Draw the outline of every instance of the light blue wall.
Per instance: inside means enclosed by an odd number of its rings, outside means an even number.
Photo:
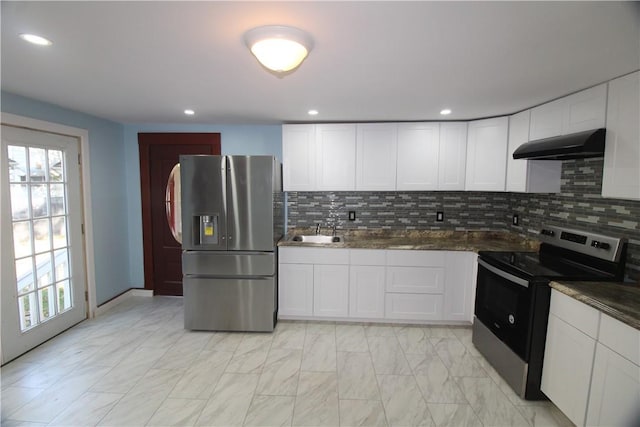
[[[127,211],[127,184],[125,180],[125,164],[123,134],[124,129],[122,124],[106,120],[93,116],[2,91],[1,96],[1,108],[4,112],[70,126],[88,130],[89,137],[91,194],[94,243],[97,304],[101,304],[130,288],[128,251],[130,246],[127,238],[129,231]]]
[[[138,142],[138,132],[213,132],[221,134],[221,148],[222,154],[256,155],[274,155],[282,162],[281,125],[250,125],[156,124],[129,124],[124,126],[124,145],[126,165],[127,196],[129,232],[129,246],[128,250],[130,259],[129,280],[132,287],[144,287],[143,253],[141,207],[140,176]]]
[[[89,132],[90,160],[91,164],[92,214],[93,223],[97,301],[98,306],[132,287],[144,287],[139,157],[137,136],[138,132],[221,132],[222,154],[273,155],[282,161],[281,125],[129,124],[125,125],[36,100],[2,91],[0,109],[4,112],[70,126],[85,129]]]

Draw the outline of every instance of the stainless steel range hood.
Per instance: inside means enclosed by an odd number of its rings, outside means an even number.
[[[570,134],[549,138],[531,141],[522,145],[513,152],[513,159],[557,160],[563,160],[596,157],[602,157],[604,154],[605,138],[606,129],[602,128],[593,130]]]

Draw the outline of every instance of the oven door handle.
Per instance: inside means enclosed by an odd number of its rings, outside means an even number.
[[[497,275],[518,285],[528,288],[529,282],[523,279],[511,274],[501,270],[500,269],[489,264],[481,259],[478,259],[478,265]]]

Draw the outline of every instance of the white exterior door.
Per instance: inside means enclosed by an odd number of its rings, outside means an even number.
[[[0,214],[0,245],[2,249],[1,290],[2,301],[1,326],[2,361],[6,362],[20,355],[86,318],[87,314],[85,297],[86,285],[84,242],[82,231],[82,210],[78,138],[2,125],[0,191],[1,195]]]

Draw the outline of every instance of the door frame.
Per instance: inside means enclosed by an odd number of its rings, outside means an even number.
[[[84,253],[83,257],[85,265],[87,301],[87,318],[95,318],[97,306],[95,271],[94,238],[92,216],[89,141],[89,134],[88,130],[12,114],[1,112],[0,117],[1,124],[33,130],[64,135],[77,138],[79,142],[80,158],[81,162],[80,170],[82,206],[83,210],[82,219],[84,226]]]
[[[141,140],[140,135],[169,135],[173,136],[186,135],[193,136],[197,135],[206,136],[213,139],[213,141],[189,142],[188,145],[203,145],[212,146],[219,152],[221,152],[221,136],[220,132],[138,132],[137,135],[139,150],[140,168],[141,201],[142,221],[143,255],[144,289],[154,291],[153,253],[152,240],[152,222],[151,201],[150,156],[150,147],[153,145],[177,145],[175,141],[153,141],[155,142]]]

